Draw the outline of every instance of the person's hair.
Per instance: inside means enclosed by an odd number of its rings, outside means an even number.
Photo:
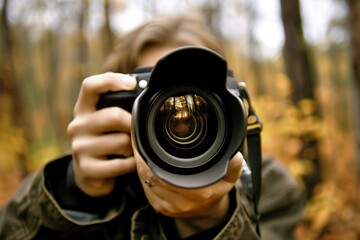
[[[211,32],[207,25],[198,17],[190,15],[182,15],[180,16],[158,16],[149,21],[122,37],[116,44],[114,49],[105,62],[103,66],[103,70],[106,71],[126,73],[131,73],[137,66],[139,57],[144,50],[153,46],[171,46],[178,47],[190,45],[203,46],[222,54],[222,48],[219,41]]]

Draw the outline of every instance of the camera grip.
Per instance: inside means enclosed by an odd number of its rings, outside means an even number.
[[[138,95],[139,94],[135,91],[121,91],[117,92],[108,92],[100,95],[100,97],[96,107],[99,109],[116,106],[126,110],[127,111],[131,113],[134,101]]]

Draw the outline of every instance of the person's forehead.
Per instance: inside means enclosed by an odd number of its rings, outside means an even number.
[[[174,45],[154,45],[143,50],[138,58],[137,67],[144,66],[151,66],[155,65],[158,60],[165,55],[176,48],[176,46]]]

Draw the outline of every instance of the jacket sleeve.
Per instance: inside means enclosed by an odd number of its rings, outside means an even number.
[[[65,233],[73,230],[103,222],[107,222],[119,215],[124,207],[121,200],[117,206],[111,206],[109,210],[100,218],[90,217],[93,215],[82,215],[80,212],[80,219],[73,216],[79,216],[76,211],[69,211],[66,213],[54,196],[55,191],[54,186],[59,178],[65,178],[68,166],[71,159],[70,155],[50,162],[40,170],[29,176],[24,180],[10,201],[3,206],[0,210],[0,239],[4,240],[17,239],[25,240],[32,239],[45,229],[48,232],[58,232]]]
[[[237,184],[234,188],[230,193],[230,201],[234,201],[235,207],[233,210],[230,218],[223,228],[217,235],[214,239],[216,240],[225,239],[239,239],[254,240],[258,240],[262,239],[256,234],[255,227],[251,221],[250,215],[249,204],[245,196],[243,189],[241,188],[241,184]]]
[[[270,158],[264,158],[262,162],[262,184],[260,200],[258,208],[260,213],[260,229],[261,239],[266,240],[294,240],[296,236],[294,231],[296,227],[301,221],[303,217],[306,201],[305,191],[301,188],[294,178],[285,166],[278,161]],[[253,207],[242,186],[240,180],[235,189],[237,190],[236,199],[236,208],[232,215],[231,219],[219,234],[217,239],[222,239],[226,236],[238,239],[239,231],[245,231],[240,235],[246,239],[256,239],[257,235],[255,236],[254,226],[251,221],[253,214]],[[238,235],[234,235],[237,231]],[[235,197],[230,195],[233,199]]]
[[[302,220],[306,203],[306,195],[304,189],[302,189],[285,166],[278,161],[270,158],[264,158],[262,166],[262,184],[261,195],[259,205],[259,210],[261,215],[260,220],[260,231],[263,240],[291,240],[295,239],[294,231],[296,227]]]

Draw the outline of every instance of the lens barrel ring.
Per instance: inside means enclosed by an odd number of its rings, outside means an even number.
[[[216,163],[214,158],[222,149],[225,143],[227,131],[226,130],[226,124],[227,120],[222,101],[217,95],[199,87],[200,86],[191,86],[181,85],[170,89],[166,89],[158,95],[156,99],[152,100],[146,119],[146,134],[153,153],[158,157],[152,159],[153,162],[170,172],[185,174],[191,174],[202,171]],[[163,141],[162,136],[159,136],[159,130],[155,127],[162,124],[157,124],[156,117],[160,108],[166,100],[171,97],[185,95],[190,93],[200,95],[209,105],[213,114],[213,121],[212,128],[217,127],[217,129],[210,129],[213,133],[212,142],[208,143],[208,148],[200,152],[196,150],[196,146],[191,149],[182,148],[178,147],[178,149],[174,148],[170,150],[162,143]],[[194,156],[185,157],[180,154],[185,154],[194,151]],[[205,138],[209,138],[209,136],[205,136]],[[180,155],[176,155],[177,151]]]

